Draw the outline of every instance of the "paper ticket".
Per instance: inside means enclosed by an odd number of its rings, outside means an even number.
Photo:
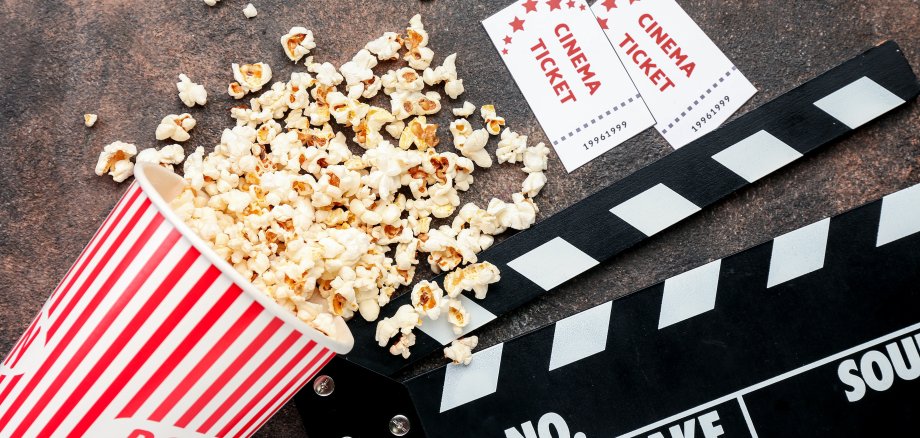
[[[599,0],[592,7],[600,26],[607,35],[657,122],[655,127],[673,147],[678,148],[717,128],[722,123],[756,92],[755,88],[674,0]]]
[[[587,2],[583,0],[520,0],[482,22],[485,28],[565,167],[570,172],[654,124],[654,120],[625,69],[599,26]]]

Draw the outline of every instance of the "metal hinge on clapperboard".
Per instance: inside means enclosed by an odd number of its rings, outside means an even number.
[[[732,256],[706,264],[624,298],[608,302],[512,340],[476,352],[469,366],[447,365],[401,383],[386,377],[457,338],[443,321],[427,321],[419,329],[410,361],[391,355],[374,342],[374,323],[352,321],[356,349],[344,359],[337,358],[296,399],[311,438],[442,437],[557,438],[645,437],[654,438],[741,436],[885,436],[887,431],[911,429],[920,405],[920,352],[920,184],[841,215],[818,222]],[[464,300],[475,324],[465,334],[539,296],[702,209],[916,97],[920,88],[898,45],[888,41],[827,72],[482,253],[479,258],[499,266],[502,278],[482,301]],[[393,308],[409,302],[408,293],[394,299]]]

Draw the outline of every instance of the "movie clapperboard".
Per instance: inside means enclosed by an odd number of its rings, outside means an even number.
[[[372,322],[352,321],[356,351],[329,364],[318,378],[335,381],[334,391],[322,397],[311,386],[298,393],[297,407],[307,420],[309,437],[389,437],[599,438],[604,437],[688,438],[692,437],[899,436],[913,429],[920,407],[920,310],[920,188],[918,184],[846,213],[804,227],[737,254],[711,262],[626,297],[600,305],[514,339],[477,351],[470,366],[446,365],[402,383],[386,377],[456,338],[428,320],[416,332],[419,340],[409,361],[394,357],[374,343]],[[481,254],[501,269],[502,277],[485,300],[474,302],[473,330],[542,294],[722,198],[916,97],[920,86],[897,45],[888,41],[825,73]],[[404,295],[394,299],[393,309],[410,300]]]

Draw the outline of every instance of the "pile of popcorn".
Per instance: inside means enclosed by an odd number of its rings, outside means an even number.
[[[403,35],[388,31],[367,45],[339,68],[308,55],[316,46],[312,32],[297,26],[280,40],[287,57],[296,64],[303,60],[307,70],[292,73],[289,80],[271,83],[273,70],[265,63],[231,65],[234,78],[227,91],[236,100],[269,87],[244,105],[230,110],[237,126],[223,131],[220,143],[209,154],[200,146],[183,161],[187,187],[171,204],[177,214],[216,252],[259,289],[314,328],[335,337],[334,317],[349,319],[356,315],[374,322],[399,287],[412,285],[418,267],[426,264],[435,273],[446,273],[442,285],[427,281],[416,282],[411,290],[412,305],[405,305],[378,322],[375,340],[393,354],[407,357],[415,339],[413,331],[428,319],[446,318],[459,336],[470,321],[459,295],[470,290],[479,300],[486,297],[488,286],[501,278],[495,265],[479,261],[476,254],[492,246],[494,237],[508,229],[523,230],[533,225],[538,209],[533,200],[546,182],[548,148],[542,143],[528,147],[527,137],[510,130],[491,104],[479,108],[480,121],[472,121],[477,108],[467,101],[451,111],[457,119],[449,125],[453,148],[442,145],[438,126],[425,118],[441,111],[444,104],[439,88],[452,100],[466,91],[456,69],[456,53],[445,58],[440,66],[432,66],[434,54],[420,16],[414,16]],[[477,168],[491,168],[494,159],[486,147],[491,137],[497,137],[497,163],[519,163],[526,174],[520,190],[508,200],[492,199],[484,209],[471,202],[461,205],[460,194],[472,186]],[[105,147],[95,171],[123,182],[133,171],[132,157],[170,167],[184,160],[179,144],[137,152],[134,145],[116,142]],[[156,138],[184,142],[196,123],[189,114],[165,116],[156,130]],[[205,89],[182,75],[177,87],[185,105],[206,104]],[[454,341],[444,354],[456,363],[468,363],[476,337]],[[380,61],[397,61],[397,66],[379,75],[374,70]],[[366,102],[377,96],[389,98],[389,109]]]

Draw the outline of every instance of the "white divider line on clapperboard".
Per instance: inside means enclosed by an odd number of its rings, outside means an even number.
[[[823,269],[831,219],[827,218],[774,238],[766,289]],[[665,280],[658,324],[660,330],[702,314],[714,309],[718,292],[721,263],[719,259]],[[558,321],[555,325],[548,372],[603,351],[606,347],[612,302],[608,302]],[[446,365],[441,397],[440,413],[490,395],[496,391],[502,363],[503,342],[473,354],[471,365]],[[883,197],[876,235],[876,247],[881,246],[920,232],[920,184]],[[780,376],[735,392],[622,436],[630,437],[695,412],[804,372],[920,327],[918,324],[822,360],[786,373]]]

